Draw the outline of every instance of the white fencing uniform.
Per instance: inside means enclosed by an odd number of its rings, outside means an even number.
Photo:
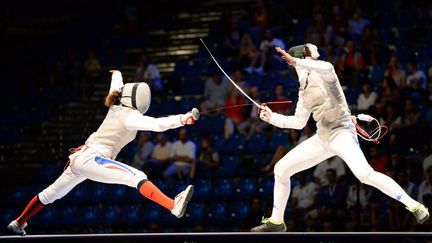
[[[150,93],[147,85],[144,83],[126,84],[123,88],[122,80],[115,77],[117,73],[113,73],[110,91],[123,89],[122,101],[122,105],[112,105],[109,110],[103,122],[95,133],[91,134],[81,149],[70,156],[70,164],[57,180],[38,195],[41,202],[45,205],[63,197],[78,184],[87,179],[100,182],[114,184],[121,184],[137,188],[138,182],[148,178],[143,172],[125,164],[114,160],[121,149],[135,138],[138,130],[145,131],[154,131],[159,132],[180,127],[186,124],[182,119],[182,115],[177,115],[160,118],[155,118],[142,115],[148,108],[150,101]],[[143,96],[135,99],[135,96]]]
[[[296,59],[295,68],[297,72],[300,84],[299,97],[294,116],[286,116],[269,111],[269,123],[281,128],[302,129],[306,124],[311,113],[317,124],[317,134],[308,139],[292,149],[276,164],[274,169],[275,179],[273,212],[271,218],[271,222],[279,222],[283,221],[284,212],[290,191],[290,177],[298,172],[308,169],[333,156],[338,156],[344,160],[353,173],[361,182],[375,187],[391,197],[400,201],[410,209],[418,204],[391,178],[381,173],[375,172],[369,164],[360,148],[355,127],[351,119],[351,115],[343,92],[333,66],[328,62],[310,59]]]

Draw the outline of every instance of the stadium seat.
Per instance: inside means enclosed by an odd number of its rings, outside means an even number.
[[[256,182],[253,178],[243,178],[235,181],[235,194],[237,198],[247,198],[256,196],[257,187],[257,183]]]
[[[246,201],[236,201],[231,204],[229,214],[229,220],[236,223],[241,222],[247,219],[250,213],[251,209],[251,207],[250,202]]]
[[[233,134],[232,136],[228,138],[227,143],[227,147],[226,145],[225,151],[229,153],[241,153],[245,151],[245,146],[246,140],[244,135],[242,134]]]
[[[217,179],[215,183],[214,184],[214,197],[219,198],[217,199],[231,198],[233,194],[234,188],[233,183],[231,179]]]
[[[213,202],[209,207],[209,211],[207,216],[208,216],[207,220],[212,223],[215,224],[223,224],[221,225],[228,223],[227,221],[228,215],[228,204],[225,202]]]
[[[81,222],[86,224],[95,225],[100,223],[100,210],[98,206],[96,205],[88,205],[90,206],[86,206],[81,209]]]
[[[212,188],[212,181],[209,179],[198,179],[193,183],[194,185],[194,198],[201,199],[206,199],[210,197],[211,197],[213,189]]]
[[[119,206],[115,205],[104,205],[101,210],[102,221],[104,224],[113,225],[117,225],[120,221],[121,223],[121,215],[122,213]]]
[[[185,215],[186,221],[189,222],[194,223],[194,224],[202,222],[206,216],[206,210],[205,205],[204,203],[196,202],[191,202],[188,206],[188,208]]]
[[[222,158],[220,166],[216,171],[216,174],[221,175],[232,175],[238,172],[240,167],[240,161],[238,157],[232,156],[226,156]]]
[[[268,150],[267,142],[265,136],[261,133],[254,133],[250,138],[247,144],[246,148],[246,152],[251,153],[258,153],[263,152]]]
[[[261,196],[271,196],[273,193],[274,182],[274,178],[272,177],[263,177],[258,180],[258,187],[257,194]]]
[[[129,225],[133,225],[141,221],[143,216],[141,204],[126,204],[128,205],[124,205],[121,210],[122,211],[123,221],[125,223]]]
[[[218,153],[223,153],[225,149],[225,140],[223,135],[214,135],[212,138],[213,144],[213,148],[214,150],[220,152]]]
[[[289,139],[288,134],[282,131],[278,131],[276,132],[272,132],[269,146],[270,146],[270,150],[274,152],[280,145],[285,145],[288,143]]]

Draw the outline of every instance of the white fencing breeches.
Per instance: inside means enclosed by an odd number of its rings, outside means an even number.
[[[283,217],[290,191],[290,177],[299,172],[310,168],[327,159],[336,155],[346,162],[347,165],[353,173],[361,182],[372,186],[380,190],[387,195],[395,199],[400,201],[408,207],[414,206],[417,202],[407,195],[405,191],[391,178],[381,173],[374,171],[367,161],[359,145],[357,136],[353,130],[347,129],[341,129],[327,142],[322,141],[317,135],[315,135],[296,146],[289,152],[275,165],[274,172],[275,176],[274,199],[274,204],[272,216],[272,221],[277,222],[283,221]]]
[[[136,188],[139,182],[147,178],[147,176],[141,171],[120,162],[102,157],[98,152],[90,148],[86,148],[79,156],[75,158],[72,162],[55,182],[38,194],[40,201],[45,205],[63,197],[77,185],[87,179],[99,182],[113,184],[121,184]]]

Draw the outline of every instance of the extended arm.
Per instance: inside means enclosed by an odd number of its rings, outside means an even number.
[[[260,108],[260,118],[265,121],[275,126],[280,128],[301,129],[306,125],[309,118],[311,112],[304,107],[303,100],[300,95],[296,107],[295,114],[291,116],[287,116],[273,112],[266,105],[265,108]]]
[[[194,124],[199,118],[199,111],[195,108],[189,112],[185,114],[175,115],[160,118],[156,118],[148,116],[144,116],[137,111],[132,112],[128,116],[125,121],[125,125],[128,130],[153,131],[158,132],[162,132],[171,129],[177,128],[184,125],[189,124]]]
[[[120,71],[116,70],[111,70],[110,72],[112,73],[111,82],[109,93],[113,92],[111,91],[116,91],[121,92],[121,90],[124,84],[123,83],[122,75]]]

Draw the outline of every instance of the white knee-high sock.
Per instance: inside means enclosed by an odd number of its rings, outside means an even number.
[[[374,171],[372,171],[366,179],[365,183],[370,185],[378,189],[387,195],[399,201],[405,205],[408,209],[412,209],[418,205],[418,202],[411,198],[403,189],[403,188],[390,177],[384,174]]]
[[[271,221],[276,223],[279,222],[283,222],[284,220],[284,214],[287,203],[289,196],[291,187],[290,178],[282,178],[276,175],[275,174],[274,196],[273,202],[273,206],[271,218]]]

